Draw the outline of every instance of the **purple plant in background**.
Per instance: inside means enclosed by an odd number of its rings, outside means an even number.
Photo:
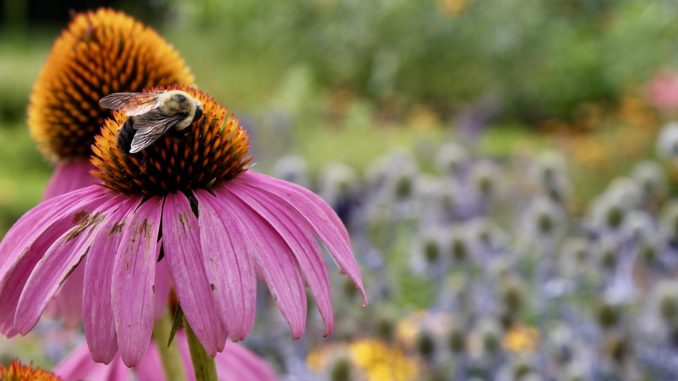
[[[300,185],[306,188],[311,188],[311,182],[308,165],[306,161],[302,157],[294,155],[289,155],[281,158],[276,162],[272,170],[272,175],[277,178]]]

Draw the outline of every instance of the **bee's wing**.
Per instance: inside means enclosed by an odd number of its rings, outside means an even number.
[[[157,108],[159,104],[159,93],[144,93],[122,92],[110,94],[100,99],[99,103],[101,107],[115,110],[124,111],[129,116],[134,116],[143,114]]]
[[[159,109],[155,109],[139,116],[135,118],[133,127],[136,131],[131,144],[130,153],[137,153],[149,146],[185,117],[185,115],[179,114],[169,116],[162,113]]]

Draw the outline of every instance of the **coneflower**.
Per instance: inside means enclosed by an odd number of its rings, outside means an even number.
[[[105,119],[111,116],[110,111],[99,107],[99,99],[108,94],[118,92],[139,92],[150,87],[176,84],[193,85],[193,77],[183,60],[172,46],[153,30],[122,12],[102,8],[77,14],[57,39],[34,85],[28,110],[28,122],[32,135],[48,158],[55,163],[56,169],[45,193],[46,198],[61,194],[93,183],[94,179],[88,174],[92,167],[89,162],[90,148]]]
[[[297,185],[249,171],[248,138],[238,121],[209,96],[192,88],[180,87],[203,104],[203,116],[194,121],[185,133],[168,133],[136,155],[120,151],[117,138],[126,117],[121,113],[106,121],[93,149],[95,174],[102,182],[46,200],[19,219],[0,244],[0,331],[9,336],[27,333],[33,328],[49,300],[80,262],[86,259],[84,273],[83,317],[86,338],[95,361],[109,363],[118,350],[126,366],[138,365],[150,340],[154,317],[154,277],[158,263],[166,260],[174,289],[187,321],[208,354],[213,356],[224,347],[227,337],[240,341],[250,332],[255,315],[256,277],[260,276],[266,283],[296,338],[304,333],[307,313],[305,282],[316,302],[328,335],[333,329],[333,315],[328,275],[322,252],[327,251],[365,297],[359,268],[353,256],[348,233],[328,204],[315,194]]]

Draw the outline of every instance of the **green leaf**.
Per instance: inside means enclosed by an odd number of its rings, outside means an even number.
[[[171,346],[173,340],[178,330],[182,325],[183,324],[184,316],[183,311],[180,306],[177,306],[177,308],[175,311],[174,317],[169,337],[168,342],[168,347]]]

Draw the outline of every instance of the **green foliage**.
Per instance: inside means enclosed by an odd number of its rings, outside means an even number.
[[[297,0],[270,4],[264,7],[245,1],[214,1],[175,5],[179,34],[189,31],[214,42],[205,54],[226,57],[223,66],[237,65],[243,60],[255,67],[270,66],[263,73],[263,80],[280,80],[289,67],[303,65],[309,68],[313,80],[321,89],[338,88],[348,89],[379,103],[399,102],[405,105],[428,103],[444,113],[456,111],[465,104],[487,93],[498,94],[507,106],[507,117],[527,122],[548,117],[568,117],[581,103],[612,100],[625,89],[647,78],[659,66],[675,59],[674,42],[678,24],[672,21],[678,14],[678,9],[667,1],[555,1],[503,0],[490,2],[469,0],[465,8],[457,15],[446,15],[437,1],[373,1],[368,5],[360,1],[317,1]]]
[[[47,182],[50,171],[49,167],[36,150],[35,145],[31,140],[24,125],[15,125],[0,127],[0,162],[4,163],[0,167],[0,235],[2,235],[16,219],[39,202]]]
[[[5,123],[20,122],[25,121],[27,103],[31,87],[49,50],[49,43],[43,32],[36,35],[25,35],[5,32],[0,35],[0,128],[5,127]]]
[[[519,149],[536,151],[548,145],[547,140],[530,132],[525,126],[537,119],[566,116],[584,102],[610,99],[646,79],[658,67],[675,63],[676,8],[668,1],[555,1],[503,0],[488,2],[469,0],[458,15],[445,15],[438,1],[379,0],[368,4],[355,0],[330,0],[275,2],[265,6],[244,0],[224,1],[213,0],[196,3],[170,2],[154,25],[178,49],[195,72],[198,86],[216,97],[254,127],[253,139],[260,148],[255,154],[262,170],[284,152],[295,152],[308,158],[314,172],[330,161],[342,161],[361,169],[380,154],[397,147],[427,156],[441,139],[453,137],[439,120],[427,128],[412,125],[407,111],[411,105],[428,104],[449,117],[482,95],[494,94],[505,104],[504,120],[480,138],[478,150],[492,155],[507,156]],[[38,200],[50,171],[27,134],[26,109],[31,87],[59,29],[43,30],[33,28],[29,31],[5,29],[0,32],[0,159],[13,164],[0,166],[0,231]],[[340,89],[348,90],[350,99],[339,117],[332,116],[333,94]],[[396,118],[381,124],[383,109],[394,110]]]

